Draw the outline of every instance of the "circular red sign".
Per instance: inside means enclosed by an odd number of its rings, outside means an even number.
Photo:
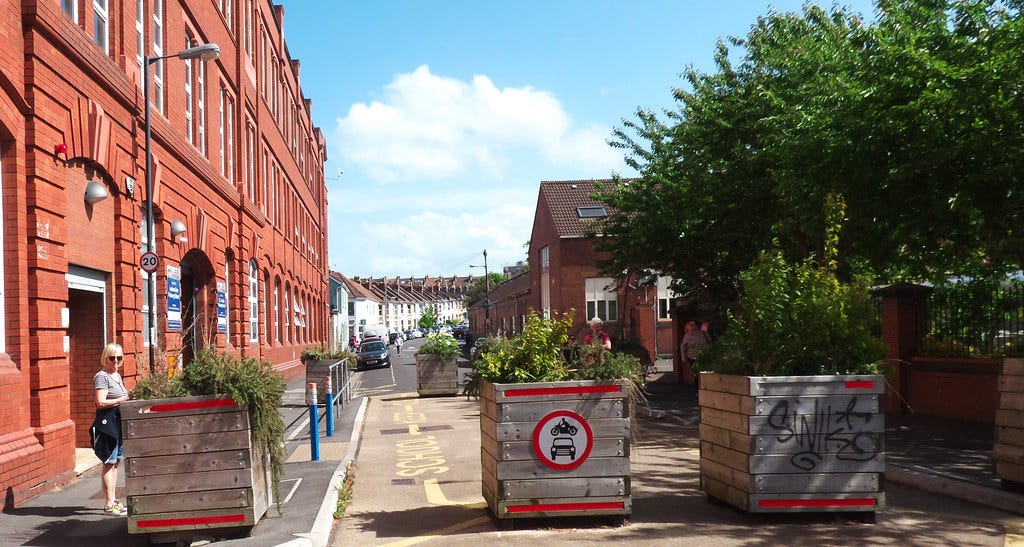
[[[534,429],[532,437],[534,453],[544,465],[552,469],[563,471],[572,470],[583,464],[589,456],[593,447],[593,432],[588,422],[580,414],[567,410],[556,410],[543,417]]]
[[[144,252],[140,258],[140,267],[148,273],[152,273],[156,271],[159,263],[159,258],[154,252]]]

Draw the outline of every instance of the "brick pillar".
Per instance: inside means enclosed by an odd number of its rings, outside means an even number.
[[[882,341],[887,347],[886,359],[893,367],[893,373],[888,375],[889,387],[885,412],[902,413],[906,410],[904,402],[908,391],[908,376],[906,368],[909,360],[916,355],[927,327],[927,297],[933,289],[925,286],[903,283],[874,288],[872,294],[881,298]]]
[[[656,359],[655,346],[655,313],[653,305],[649,304],[637,304],[633,310],[635,326],[635,336],[640,343],[647,351],[652,362]]]

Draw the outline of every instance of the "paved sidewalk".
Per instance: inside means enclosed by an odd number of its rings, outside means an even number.
[[[333,437],[327,438],[323,409],[319,412],[320,461],[310,462],[308,407],[304,403],[306,383],[304,379],[289,384],[285,397],[285,406],[281,409],[287,432],[293,432],[286,444],[286,472],[280,487],[282,502],[279,510],[273,504],[248,536],[229,540],[223,537],[225,528],[195,532],[194,538],[216,540],[218,545],[253,545],[323,546],[327,544],[332,526],[338,488],[342,483],[347,466],[354,458],[358,447],[361,424],[367,402],[365,398],[352,399],[337,416]],[[9,512],[0,514],[0,545],[59,546],[149,546],[147,534],[128,534],[126,518],[108,515],[102,510],[103,498],[100,491],[99,464],[91,452],[85,460],[97,465],[87,466],[75,482],[61,489],[46,493]],[[124,477],[122,468],[119,477],[118,496],[123,500]]]

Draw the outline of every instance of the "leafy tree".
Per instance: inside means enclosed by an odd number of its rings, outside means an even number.
[[[706,74],[689,67],[682,73],[686,87],[673,90],[679,108],[660,117],[642,108],[616,132],[616,142],[642,177],[601,188],[598,197],[618,210],[605,220],[599,245],[612,256],[603,266],[607,272],[635,272],[651,267],[673,277],[684,294],[723,303],[736,302],[740,274],[763,250],[775,247],[790,262],[824,254],[827,199],[834,195],[846,203],[845,234],[837,256],[837,275],[846,280],[868,271],[883,280],[944,278],[951,272],[993,276],[1024,265],[1024,231],[1017,229],[1024,213],[1020,176],[1024,171],[1023,93],[1024,35],[1020,0],[879,0],[876,22],[869,25],[849,9],[805,6],[802,13],[772,13],[757,20],[746,37],[720,42],[715,54],[716,72]],[[744,54],[736,64],[727,43]]]
[[[473,285],[467,292],[464,298],[464,304],[467,308],[484,299],[487,294],[487,279],[490,281],[489,285],[492,290],[508,279],[504,274],[496,272],[489,272],[486,277],[481,277],[476,279]]]
[[[438,317],[436,306],[433,304],[428,304],[425,308],[423,314],[418,322],[418,326],[425,329],[433,327],[437,323]]]

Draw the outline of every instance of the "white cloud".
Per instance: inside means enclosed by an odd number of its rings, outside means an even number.
[[[477,75],[468,82],[433,74],[425,64],[410,73],[397,75],[385,88],[381,100],[352,105],[345,117],[339,119],[334,142],[347,171],[360,170],[370,180],[387,183],[441,179],[476,172],[500,180],[522,154],[543,158],[553,165],[580,165],[589,173],[607,173],[621,165],[621,153],[606,145],[612,129],[595,125],[576,127],[558,99],[552,93],[527,86],[498,88],[487,76]]]

